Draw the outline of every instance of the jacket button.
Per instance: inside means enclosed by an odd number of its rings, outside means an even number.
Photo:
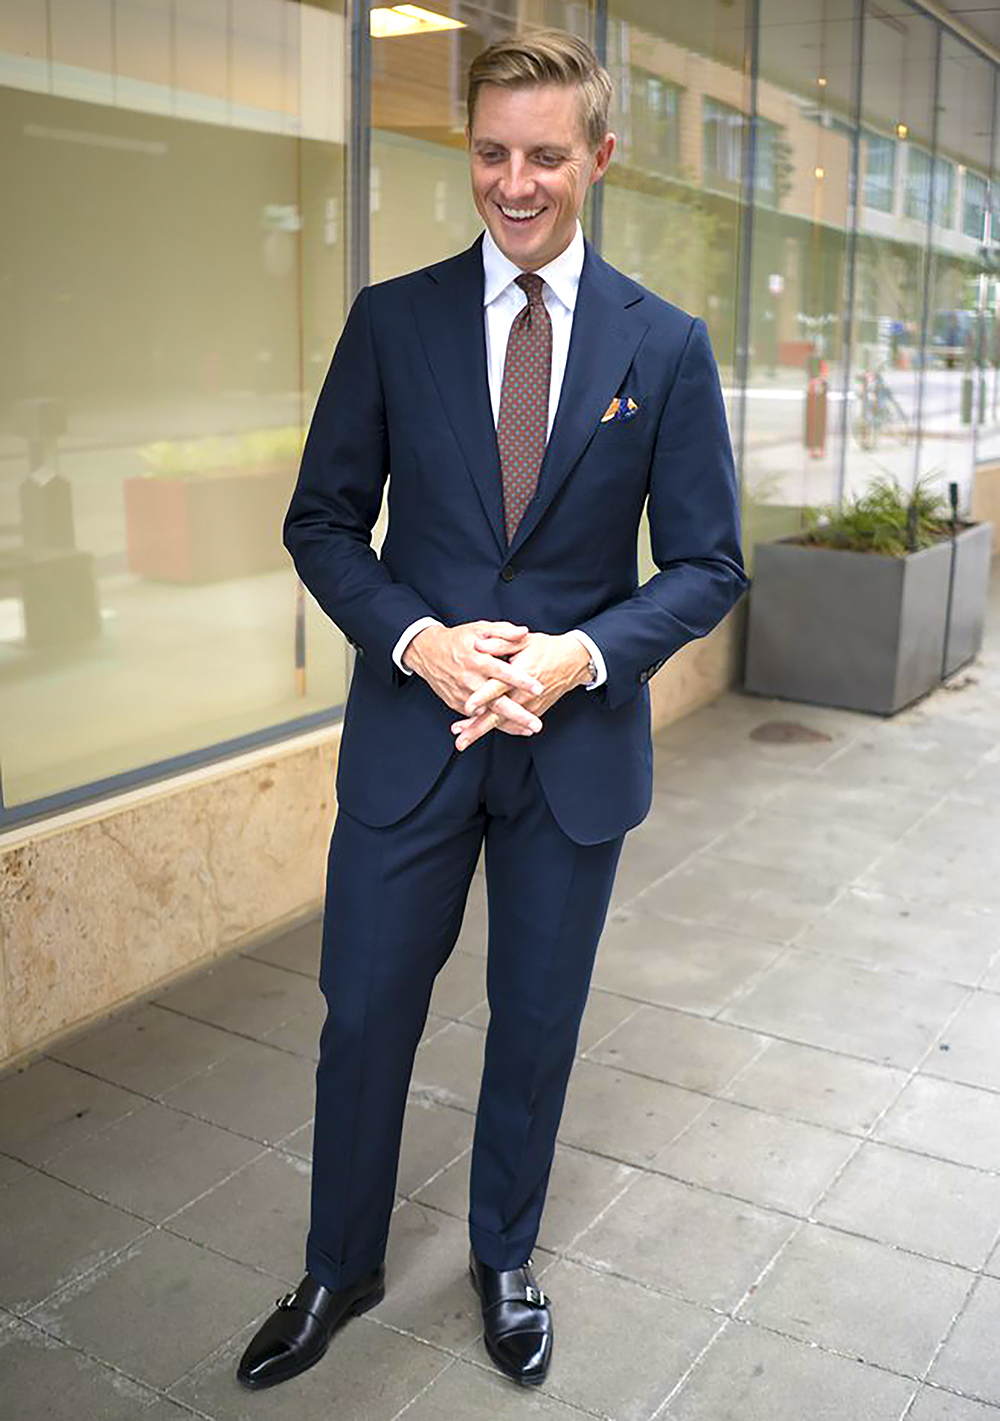
[[[645,685],[649,678],[647,670],[642,670],[639,674],[638,680],[640,685]]]
[[[515,579],[516,573],[514,568],[509,564],[503,567],[500,574],[501,580],[508,583]]]

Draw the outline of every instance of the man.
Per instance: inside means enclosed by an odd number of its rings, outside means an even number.
[[[339,810],[330,850],[320,980],[328,1005],[318,1064],[311,1221],[303,1282],[270,1315],[242,1357],[239,1378],[253,1388],[277,1383],[317,1362],[340,1323],[378,1303],[408,1083],[435,976],[455,944],[476,859],[485,844],[489,921],[487,984],[491,1012],[472,1152],[470,1192],[471,1277],[482,1304],[486,1348],[502,1373],[525,1385],[544,1380],[552,1350],[551,1313],[530,1267],[578,1030],[624,834],[650,807],[652,767],[647,680],[677,648],[714,627],[744,590],[732,460],[721,393],[705,326],[607,266],[584,241],[578,220],[589,186],[605,173],[616,141],[607,128],[611,81],[582,41],[555,31],[502,40],[475,59],[469,76],[468,135],[474,201],[487,231],[466,253],[362,292],[352,308],[316,407],[284,533],[302,580],[358,650],[337,771]],[[635,545],[646,505],[658,574],[638,587]],[[380,557],[369,544],[390,469],[388,526]]]

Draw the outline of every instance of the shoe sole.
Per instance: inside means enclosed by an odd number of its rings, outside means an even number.
[[[511,1370],[505,1362],[492,1348],[485,1332],[483,1338],[486,1351],[500,1373],[508,1379],[518,1385],[524,1387],[540,1386],[546,1379],[549,1370],[533,1376],[526,1376]],[[470,1267],[469,1274],[470,1280],[477,1297],[482,1305],[482,1298],[475,1275]]]
[[[323,1359],[334,1336],[352,1317],[359,1316],[378,1305],[385,1297],[385,1287],[383,1283],[371,1292],[358,1299],[346,1310],[330,1333],[326,1343],[320,1352],[301,1363],[282,1371],[280,1375],[273,1374],[265,1379],[259,1381],[244,1377],[237,1370],[237,1380],[248,1390],[261,1391],[282,1383],[308,1370]]]

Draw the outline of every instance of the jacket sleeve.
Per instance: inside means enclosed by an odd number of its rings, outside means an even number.
[[[665,403],[652,455],[647,508],[653,559],[659,571],[630,596],[579,625],[603,650],[607,669],[607,685],[593,693],[611,709],[625,702],[684,644],[711,631],[736,602],[748,585],[741,556],[739,505],[732,454],[720,382],[704,321],[693,319],[677,373]]]
[[[392,660],[392,651],[405,627],[423,617],[435,617],[435,611],[411,588],[394,580],[371,546],[372,531],[379,514],[389,466],[389,445],[384,400],[370,313],[370,292],[366,287],[353,304],[320,393],[304,447],[297,483],[284,521],[283,538],[300,578],[323,610],[343,632],[370,669],[393,685],[406,682]]]

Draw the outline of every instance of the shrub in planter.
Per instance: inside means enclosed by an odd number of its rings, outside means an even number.
[[[922,479],[912,492],[885,477],[840,510],[810,511],[803,534],[757,546],[750,603],[745,687],[759,694],[891,715],[918,698],[980,650],[985,618],[991,547],[991,525],[961,523],[949,517],[942,501]]]

